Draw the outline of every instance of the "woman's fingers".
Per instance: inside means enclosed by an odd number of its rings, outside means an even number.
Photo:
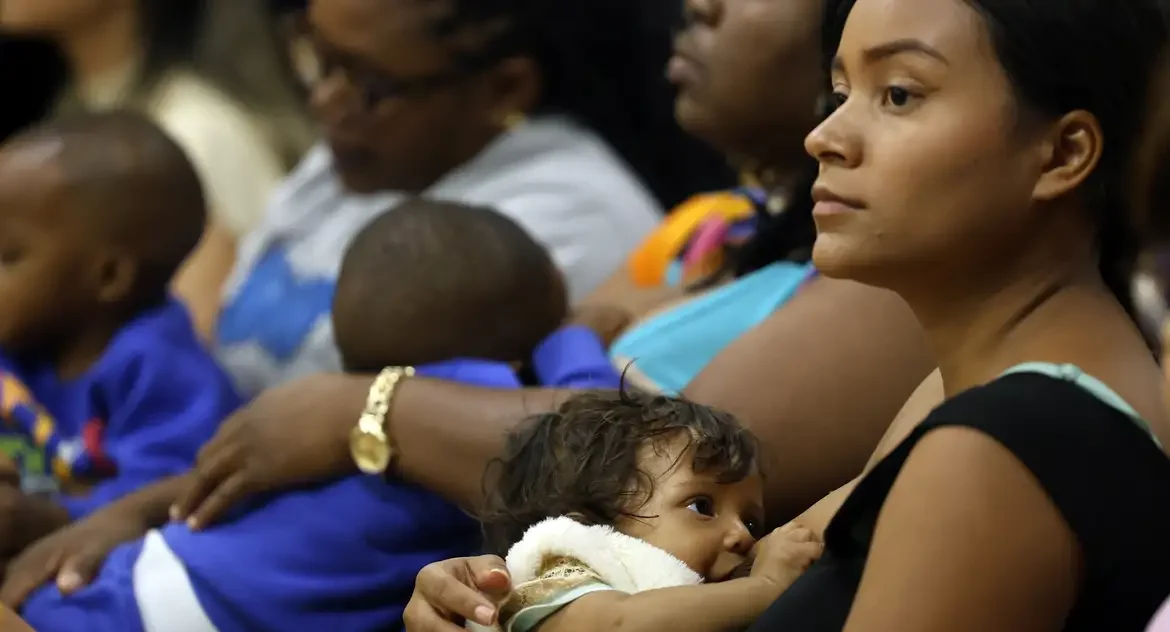
[[[467,632],[463,627],[445,619],[421,597],[416,592],[404,611],[403,620],[406,632]]]
[[[223,515],[233,506],[251,494],[253,481],[249,478],[246,470],[241,469],[236,471],[220,484],[210,491],[197,507],[191,511],[186,521],[192,530],[196,530],[204,528]]]
[[[223,482],[237,470],[237,451],[232,444],[218,443],[213,439],[200,453],[198,462],[189,475],[190,484],[172,508],[170,517],[174,520],[186,520],[205,503],[207,499]]]
[[[34,546],[18,557],[8,566],[0,592],[0,603],[14,609],[19,608],[31,593],[51,580],[59,567],[60,553],[53,547],[39,547]]]
[[[481,556],[468,559],[468,567],[476,582],[477,588],[489,598],[497,602],[507,597],[511,590],[511,583],[510,576],[502,559],[496,556]]]
[[[491,625],[496,619],[496,606],[475,587],[468,585],[477,574],[465,558],[435,563],[423,568],[416,580],[416,597],[421,597],[437,612],[443,612],[458,618],[471,620],[482,625]]]
[[[82,548],[77,552],[67,555],[60,565],[60,569],[56,576],[56,583],[60,591],[64,594],[71,594],[91,583],[108,555],[109,550],[96,546],[91,545]]]

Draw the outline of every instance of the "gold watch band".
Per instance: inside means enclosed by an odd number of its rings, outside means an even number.
[[[369,474],[380,474],[388,471],[396,452],[388,426],[388,416],[397,387],[402,380],[415,374],[414,367],[387,367],[378,374],[368,392],[366,405],[351,436],[351,454],[355,463],[362,472]]]

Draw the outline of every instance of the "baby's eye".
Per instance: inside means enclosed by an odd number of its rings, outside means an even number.
[[[714,516],[715,513],[713,501],[709,498],[705,497],[700,497],[695,499],[688,505],[688,509],[705,516]]]
[[[762,538],[764,534],[762,532],[764,528],[763,522],[755,519],[745,519],[744,522],[745,527],[754,539],[758,540]]]

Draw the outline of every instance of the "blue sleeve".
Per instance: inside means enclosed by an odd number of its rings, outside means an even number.
[[[221,422],[242,404],[228,377],[192,336],[189,345],[153,345],[146,341],[134,345],[102,368],[102,373],[96,377],[92,397],[96,409],[108,413],[99,437],[84,436],[89,457],[112,463],[115,475],[96,484],[85,496],[60,496],[58,500],[75,520],[121,497],[162,478],[182,473],[190,469],[200,448],[213,436]]]
[[[586,326],[573,325],[560,328],[542,342],[533,355],[533,369],[542,386],[552,387],[602,389],[620,387],[621,377],[610,361],[599,337]]]

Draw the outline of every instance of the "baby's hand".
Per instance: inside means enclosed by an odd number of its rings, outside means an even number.
[[[769,580],[782,590],[792,584],[822,553],[823,545],[819,537],[810,530],[796,523],[789,523],[766,536],[757,543],[755,549],[755,557],[750,576]]]

